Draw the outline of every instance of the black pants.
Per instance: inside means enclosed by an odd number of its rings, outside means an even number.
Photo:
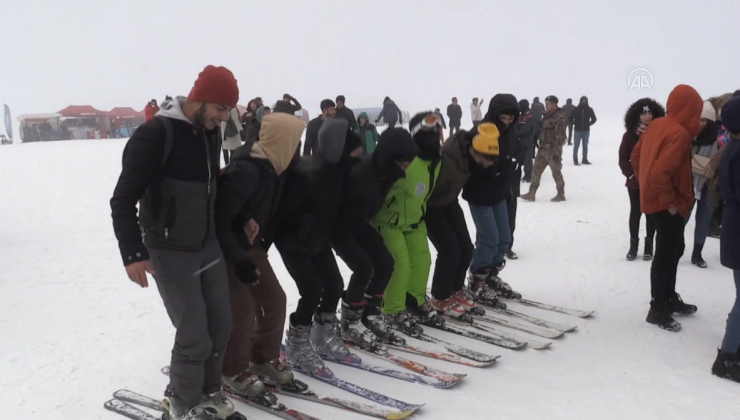
[[[536,141],[532,141],[532,146],[528,149],[526,158],[523,166],[524,172],[524,177],[523,177],[526,181],[531,182],[532,175],[533,169],[533,164],[535,156],[535,145]]]
[[[514,233],[516,225],[516,217],[518,198],[512,194],[507,197],[507,209],[508,213],[509,223],[511,234],[511,242],[509,247],[509,251],[513,249],[514,237]]]
[[[281,249],[281,243],[276,244],[287,270],[296,283],[300,296],[296,311],[289,317],[294,325],[308,326],[312,324],[313,313],[335,313],[344,288],[344,283],[332,250],[329,246],[312,256],[293,250]]]
[[[230,157],[233,153],[232,151],[225,149],[223,149],[223,153],[225,165],[228,165],[230,162]]]
[[[449,137],[453,137],[452,136],[455,132],[459,132],[460,130],[460,126],[452,126],[451,124],[450,128]]]
[[[366,223],[350,231],[343,231],[335,234],[332,240],[332,246],[337,255],[343,260],[353,273],[346,290],[344,298],[347,303],[354,303],[361,302],[366,294],[373,296],[382,295],[394,271],[394,260],[384,243],[381,234],[369,224]]]
[[[639,231],[641,215],[642,215],[640,208],[640,189],[632,189],[628,188],[628,192],[630,200],[630,205],[629,228],[631,238],[639,238]],[[655,224],[654,219],[646,215],[646,220],[647,238],[652,239],[655,235]]]
[[[684,233],[685,219],[679,214],[672,215],[666,210],[649,215],[654,221],[657,233],[655,253],[651,268],[651,297],[657,301],[666,302],[675,295],[677,267],[685,248]]]
[[[574,125],[573,124],[569,124],[567,125],[568,137],[568,144],[571,144],[572,142],[572,137]]]
[[[473,127],[476,128],[477,128],[480,123],[480,121],[473,121]]]
[[[426,221],[429,239],[437,250],[437,256],[432,285],[432,297],[443,300],[449,298],[453,292],[462,290],[467,270],[471,262],[473,251],[473,246],[469,233],[464,214],[457,200],[445,207],[428,207],[426,215]]]

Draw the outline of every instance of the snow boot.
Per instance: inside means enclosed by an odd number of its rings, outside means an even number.
[[[591,165],[591,163],[587,158],[583,158],[582,163],[582,164],[587,165]]]
[[[736,353],[723,353],[718,349],[717,357],[712,366],[711,373],[719,377],[732,380],[740,383],[740,356]]]
[[[628,252],[625,258],[629,261],[634,261],[636,258],[638,250],[639,244],[639,238],[631,238],[630,241],[630,247]]]
[[[417,337],[423,334],[423,330],[417,323],[417,319],[407,311],[402,311],[394,314],[382,314],[383,318],[392,328],[412,337]]]
[[[515,260],[518,259],[518,255],[510,249],[505,253],[507,259],[511,260]]]
[[[335,313],[315,313],[314,320],[310,335],[310,342],[319,354],[334,360],[341,360],[352,361],[354,356],[337,334],[338,321]]]
[[[703,249],[704,244],[695,244],[694,247],[691,258],[691,263],[696,266],[700,268],[707,268],[707,263],[703,259],[701,254]]]
[[[284,364],[279,360],[275,360],[260,364],[256,364],[250,363],[250,371],[258,376],[258,377],[267,379],[271,383],[278,385],[283,385],[289,383],[294,380],[293,372]]]
[[[669,305],[671,312],[683,315],[692,315],[696,313],[698,309],[695,305],[684,303],[678,293],[674,293],[676,294],[669,300]]]
[[[222,377],[222,385],[226,387],[233,393],[249,398],[253,398],[258,396],[265,392],[265,387],[256,374],[251,369],[243,372],[237,375],[229,377]]]
[[[348,342],[367,351],[374,352],[382,352],[387,353],[387,348],[381,344],[371,330],[366,327],[361,321],[365,305],[365,301],[351,304],[346,303],[342,299],[341,306],[340,337],[346,342]]]
[[[373,333],[380,342],[392,344],[404,345],[407,341],[394,333],[393,328],[386,321],[382,315],[381,307],[383,298],[383,295],[372,296],[365,293],[365,306],[363,312],[361,321],[365,327],[372,331]]]
[[[535,201],[536,189],[533,190],[531,187],[529,192],[525,194],[520,196],[519,198],[523,200],[533,202]]]
[[[163,420],[215,420],[219,419],[215,415],[208,411],[202,405],[198,405],[190,409],[184,407],[178,404],[177,400],[173,398],[167,397],[162,400],[162,405],[165,411],[162,417]]]
[[[556,196],[551,199],[551,202],[561,202],[566,201],[566,199],[563,191],[558,191],[556,195]]]
[[[301,369],[311,373],[317,373],[328,369],[324,366],[324,362],[310,343],[311,326],[295,326],[291,319],[286,336],[285,348],[287,361],[293,365]]]
[[[671,312],[670,303],[666,302],[660,302],[653,299],[650,304],[650,309],[646,319],[648,323],[656,325],[661,328],[673,332],[677,332],[681,330],[681,324],[671,317]]]
[[[643,255],[643,260],[646,261],[652,261],[654,252],[653,251],[653,238],[651,237],[646,237],[645,239],[645,243]]]
[[[225,396],[220,392],[216,392],[209,394],[204,394],[201,401],[201,406],[207,411],[214,415],[218,419],[226,419],[235,413],[235,409],[233,403]]]

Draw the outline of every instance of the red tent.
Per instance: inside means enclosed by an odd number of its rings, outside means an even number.
[[[71,105],[66,108],[57,112],[64,117],[91,117],[106,116],[108,112],[98,110],[89,105],[79,106]]]
[[[124,119],[145,118],[145,113],[136,111],[130,107],[115,107],[108,112],[108,116],[109,116],[111,120],[118,119]]]

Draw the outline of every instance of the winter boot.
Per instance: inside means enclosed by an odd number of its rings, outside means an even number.
[[[417,323],[417,319],[407,311],[403,311],[393,314],[382,314],[383,318],[392,328],[412,337],[417,337],[423,334],[423,330]]]
[[[551,199],[551,202],[561,202],[566,201],[566,199],[563,191],[558,191],[556,195],[556,196]]]
[[[587,165],[591,165],[591,163],[588,159],[584,157],[582,161],[582,164]]]
[[[343,340],[359,347],[367,351],[376,352],[387,353],[387,348],[381,344],[371,330],[366,327],[361,321],[365,305],[364,301],[354,304],[349,304],[342,300],[341,307],[340,335]]]
[[[352,361],[354,355],[349,350],[337,334],[338,321],[335,313],[315,313],[314,320],[310,335],[310,342],[319,354],[334,360],[343,360]]]
[[[639,238],[631,238],[630,241],[630,247],[628,252],[626,258],[629,261],[634,261],[637,255],[639,244]]]
[[[535,201],[536,189],[534,189],[530,188],[529,192],[525,194],[520,196],[519,198],[523,200],[533,202]]]
[[[219,418],[204,408],[201,404],[189,409],[180,405],[176,399],[168,397],[162,400],[162,405],[165,411],[165,412],[161,419],[168,420],[216,420]]]
[[[372,296],[365,293],[365,305],[361,320],[364,326],[373,332],[373,333],[380,342],[393,344],[404,345],[407,341],[394,333],[393,329],[386,321],[382,315],[381,308],[383,295]]]
[[[258,396],[265,392],[265,387],[256,374],[250,369],[231,377],[222,377],[222,385],[230,390],[229,391],[247,398],[253,398]]]
[[[430,305],[438,312],[444,315],[447,315],[455,318],[460,316],[465,315],[466,311],[458,302],[455,298],[451,296],[450,298],[442,300],[434,298],[430,299]]]
[[[515,260],[518,259],[518,255],[510,249],[505,253],[507,259],[511,260]]]
[[[278,385],[283,385],[289,383],[294,380],[293,372],[284,364],[279,360],[274,360],[272,361],[260,364],[256,364],[250,363],[250,370],[260,378],[264,378],[271,383]]]
[[[740,356],[736,353],[722,353],[719,349],[718,352],[717,357],[713,365],[711,370],[713,374],[719,377],[732,380],[736,382],[740,382]]]
[[[651,237],[646,237],[645,239],[645,243],[643,256],[643,260],[645,261],[649,261],[653,260],[653,238]]]
[[[580,166],[580,164],[577,159],[574,159],[574,165],[576,166]]]
[[[674,293],[676,294],[669,300],[669,308],[671,312],[683,315],[692,315],[696,313],[698,309],[695,305],[684,303],[678,293]]]
[[[417,322],[423,325],[438,326],[444,325],[444,320],[438,313],[435,308],[431,305],[429,297],[425,297],[425,302],[419,306],[417,299],[407,292],[406,297],[406,306],[407,310],[412,316],[416,318]]]
[[[289,324],[289,328],[286,334],[286,339],[285,348],[287,361],[293,365],[310,373],[317,373],[321,371],[329,371],[325,367],[323,361],[311,344],[310,341],[311,326],[294,326],[292,319]]]
[[[672,318],[670,304],[667,302],[660,302],[653,299],[650,304],[650,309],[646,319],[648,323],[656,325],[661,328],[673,332],[677,332],[681,330],[681,324]]]
[[[233,403],[220,392],[216,392],[214,393],[202,395],[201,405],[207,411],[212,413],[217,419],[226,419],[235,413],[235,409]]]
[[[707,268],[707,264],[703,259],[701,254],[703,249],[704,244],[695,244],[694,247],[691,258],[691,263],[696,266],[700,268]]]
[[[497,293],[487,285],[485,280],[488,276],[488,271],[484,269],[480,269],[475,272],[470,272],[468,279],[467,295],[472,297],[474,301],[494,308],[506,309],[505,303],[501,302]]]

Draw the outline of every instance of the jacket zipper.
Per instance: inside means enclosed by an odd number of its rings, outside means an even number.
[[[207,199],[206,204],[207,208],[206,229],[205,235],[203,239],[202,246],[205,247],[208,236],[210,232],[210,204],[211,188],[212,174],[210,162],[210,151],[208,138],[204,131],[202,133],[206,150],[207,166],[208,173],[207,194]]]

